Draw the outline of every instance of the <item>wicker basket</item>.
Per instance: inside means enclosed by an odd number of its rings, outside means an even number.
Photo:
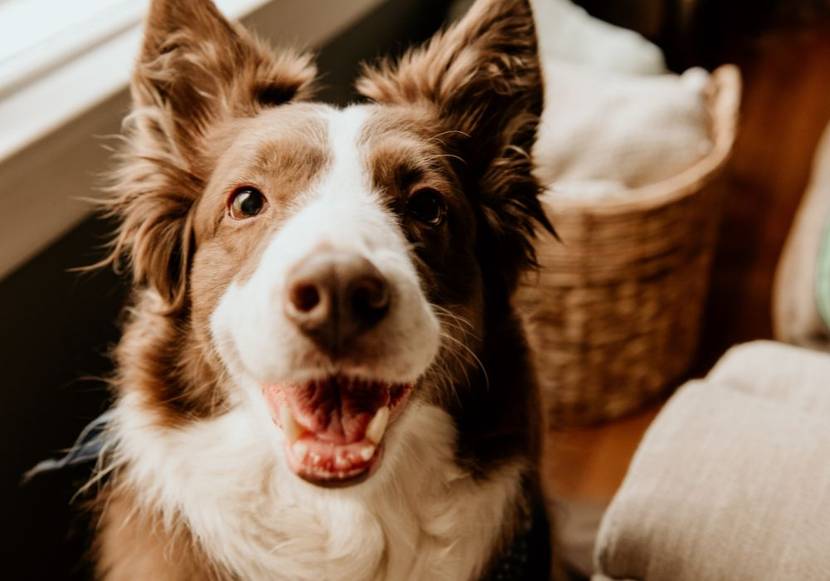
[[[740,96],[740,77],[736,66],[724,66],[713,72],[708,98],[714,148],[693,167],[671,179],[641,189],[626,200],[602,203],[565,199],[546,209],[563,242],[545,236],[536,247],[542,269],[527,276],[515,299],[526,326],[552,427],[584,425],[618,417],[640,408],[682,377],[691,364],[697,348],[702,310],[708,287],[709,274],[721,209],[721,183],[714,179],[730,155],[735,136]]]

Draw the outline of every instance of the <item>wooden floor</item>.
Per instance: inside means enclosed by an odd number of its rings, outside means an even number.
[[[814,148],[830,117],[830,32],[822,31],[776,32],[741,49],[734,57],[741,66],[745,81],[741,132],[736,145],[732,165],[726,176],[729,190],[719,248],[714,265],[711,296],[707,310],[700,359],[693,373],[702,375],[730,345],[758,338],[771,338],[770,306],[772,283],[776,264],[801,195],[807,183]],[[649,424],[659,410],[659,404],[626,419],[591,428],[552,431],[547,436],[544,472],[548,490],[560,498],[587,503],[608,503],[622,481],[632,455]]]
[[[659,406],[655,406],[626,419],[609,423],[599,427],[554,431],[550,432],[546,442],[544,473],[549,486],[548,490],[558,497],[592,503],[605,503],[612,497],[622,480],[631,458],[644,432],[659,410]]]

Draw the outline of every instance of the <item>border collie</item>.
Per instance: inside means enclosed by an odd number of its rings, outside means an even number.
[[[533,228],[551,228],[542,211],[529,155],[542,105],[542,89],[531,10],[526,0],[479,0],[459,23],[399,60],[365,67],[356,86],[364,102],[341,109],[311,101],[316,71],[310,55],[272,51],[241,28],[225,20],[209,0],[153,0],[131,86],[133,109],[126,122],[124,147],[105,205],[119,221],[110,262],[127,264],[135,287],[116,351],[115,402],[109,418],[99,476],[107,476],[95,503],[98,516],[96,567],[103,579],[464,580],[505,575],[501,565],[528,535],[539,489],[540,413],[526,342],[509,300],[521,273],[534,264]]]

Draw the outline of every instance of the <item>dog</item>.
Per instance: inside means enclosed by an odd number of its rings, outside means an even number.
[[[100,461],[94,567],[102,579],[460,580],[504,577],[506,569],[531,579],[527,554],[529,532],[538,529],[540,406],[523,331],[510,304],[521,273],[535,265],[533,242],[537,229],[553,230],[541,207],[529,155],[542,105],[542,88],[531,9],[526,0],[478,0],[462,20],[399,59],[365,66],[355,86],[363,101],[341,109],[312,101],[316,71],[309,54],[273,50],[222,16],[209,0],[153,0],[131,85],[133,105],[105,207],[118,222],[109,262],[129,268],[134,286],[121,339],[115,349],[114,399]]]

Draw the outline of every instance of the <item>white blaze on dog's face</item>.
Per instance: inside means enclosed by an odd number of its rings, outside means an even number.
[[[479,0],[460,24],[400,61],[365,70],[357,89],[372,102],[343,109],[305,102],[316,72],[308,57],[285,52],[278,57],[223,19],[208,0],[153,0],[146,37],[132,85],[135,106],[130,137],[109,206],[122,219],[114,255],[127,254],[139,289],[137,312],[147,315],[153,305],[163,304],[163,332],[140,316],[119,348],[125,383],[140,392],[145,405],[170,426],[213,417],[239,407],[260,423],[286,466],[301,478],[320,485],[352,485],[371,475],[382,463],[385,445],[407,445],[390,436],[415,398],[441,406],[444,392],[457,389],[475,374],[486,320],[509,317],[509,297],[521,271],[532,262],[533,221],[546,224],[528,156],[542,97],[530,9],[525,0]]]
[[[216,261],[232,264],[237,270],[211,313],[211,329],[218,351],[235,381],[249,391],[243,405],[267,407],[280,431],[290,469],[309,481],[340,484],[366,475],[380,461],[386,431],[404,411],[411,391],[435,359],[439,346],[439,323],[425,296],[399,216],[391,208],[389,186],[378,192],[372,165],[372,148],[378,145],[371,135],[373,106],[355,106],[342,110],[321,106],[294,105],[261,115],[250,123],[250,132],[236,127],[236,137],[223,152],[197,212],[197,224],[211,224],[209,231],[196,231],[198,247],[193,277],[199,280],[199,271],[216,272]],[[436,190],[420,191],[414,197],[434,196],[434,215],[419,218],[436,221],[431,227],[440,229],[444,203]],[[285,165],[307,165],[294,179],[286,178]],[[193,306],[200,310],[203,294],[197,283]],[[241,238],[251,239],[244,253],[236,251]]]

